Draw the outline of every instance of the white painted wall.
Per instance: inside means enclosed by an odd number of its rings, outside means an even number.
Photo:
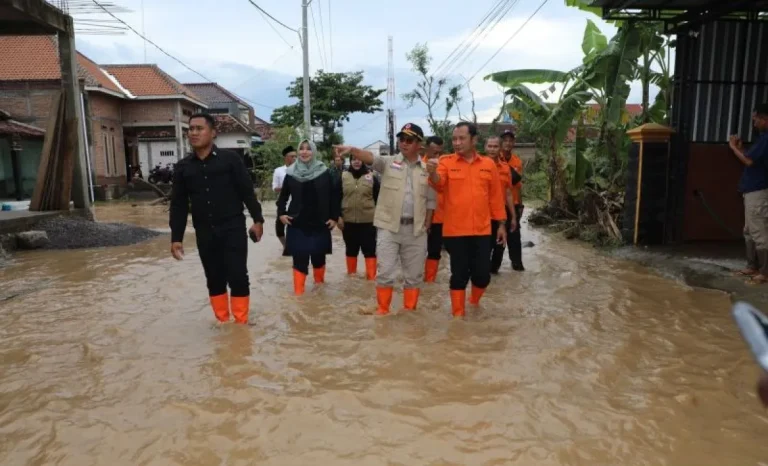
[[[154,168],[156,164],[160,163],[163,167],[168,163],[175,163],[184,156],[178,154],[177,144],[175,140],[153,141],[143,141],[139,140],[139,159],[145,178],[147,177],[150,170]],[[169,153],[173,155],[161,155],[164,153]]]
[[[216,146],[223,149],[246,149],[250,148],[251,135],[243,132],[244,133],[234,133],[218,134],[215,140]]]

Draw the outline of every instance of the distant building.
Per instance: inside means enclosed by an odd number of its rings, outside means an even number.
[[[389,144],[381,140],[378,140],[364,147],[364,149],[371,152],[375,155],[390,155],[390,148]]]

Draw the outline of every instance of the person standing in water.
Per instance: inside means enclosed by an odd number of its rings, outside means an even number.
[[[374,215],[374,224],[377,228],[377,258],[378,262],[377,281],[377,315],[387,315],[390,311],[394,284],[397,277],[398,265],[402,267],[404,282],[404,311],[416,311],[423,278],[427,241],[426,232],[429,228],[433,212],[436,206],[436,194],[427,181],[426,165],[419,157],[420,143],[423,139],[423,130],[415,124],[407,123],[397,135],[401,153],[394,156],[379,156],[365,150],[348,146],[335,146],[338,156],[350,153],[365,164],[372,165],[374,170],[381,174],[381,189]]]
[[[436,208],[433,214],[427,241],[427,257],[425,263],[424,281],[428,283],[436,281],[443,245],[442,239],[443,207],[443,195],[437,192],[437,199]],[[427,138],[425,148],[425,154],[422,160],[426,164],[429,159],[438,159],[442,155],[444,142],[443,139],[437,136],[431,136]]]
[[[289,167],[277,202],[278,216],[282,223],[286,225],[286,245],[283,255],[293,257],[293,272],[294,292],[297,296],[303,295],[310,262],[313,268],[313,277],[316,284],[324,283],[326,267],[326,256],[332,252],[331,230],[336,227],[339,215],[339,195],[336,182],[324,163],[317,158],[317,150],[314,143],[304,139],[299,145],[297,161]]]
[[[359,160],[353,158],[347,171],[343,172],[341,176],[341,215],[338,221],[338,226],[342,231],[346,249],[347,274],[354,275],[357,271],[358,254],[362,251],[365,261],[366,276],[368,280],[374,280],[376,276],[377,261],[376,256],[376,229],[373,223],[376,203],[380,188],[379,180],[373,176],[370,169]]]
[[[194,151],[175,165],[170,205],[169,225],[171,229],[171,255],[179,261],[184,257],[183,241],[190,205],[199,254],[204,269],[210,301],[216,319],[220,322],[227,322],[230,318],[230,309],[236,323],[243,324],[248,322],[250,288],[247,269],[248,237],[243,206],[247,208],[254,222],[249,231],[257,241],[262,237],[264,220],[261,206],[256,197],[252,181],[242,159],[235,153],[217,148],[213,142],[216,135],[214,118],[208,114],[193,114],[189,120],[189,141]],[[228,285],[231,296],[227,292]]]
[[[454,127],[452,141],[456,153],[427,161],[427,166],[430,176],[430,184],[444,194],[445,216],[443,226],[443,239],[450,257],[451,276],[450,281],[452,312],[455,317],[465,316],[466,288],[471,279],[472,284],[470,304],[479,305],[480,300],[490,282],[491,236],[500,244],[506,240],[504,197],[501,192],[498,171],[493,161],[477,154],[475,147],[477,143],[477,126],[468,122],[460,122]],[[495,232],[490,229],[494,219],[500,225]]]
[[[506,228],[508,236],[517,229],[517,221],[515,213],[512,182],[512,169],[505,160],[500,157],[500,138],[495,136],[490,136],[486,142],[485,148],[486,154],[494,163],[498,171],[500,184],[501,188],[500,193],[503,197],[507,215]],[[497,275],[502,264],[505,248],[504,243],[497,243],[495,237],[491,237],[491,274]],[[494,219],[491,231],[496,231],[501,224]]]
[[[522,249],[520,225],[524,209],[522,198],[522,184],[523,164],[521,158],[514,153],[516,138],[515,133],[510,130],[506,130],[501,134],[502,148],[502,157],[509,165],[512,170],[512,193],[514,201],[514,207],[508,208],[514,211],[518,222],[518,226],[508,237],[507,243],[509,256],[513,270],[520,272],[525,270],[522,259]]]
[[[281,190],[286,173],[288,167],[294,163],[296,156],[296,151],[292,146],[288,146],[282,150],[282,154],[284,158],[284,164],[274,170],[272,186],[274,192],[279,195]],[[285,226],[278,217],[275,222],[276,235],[283,248],[285,248]]]

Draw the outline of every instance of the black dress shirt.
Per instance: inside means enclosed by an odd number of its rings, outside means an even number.
[[[169,221],[172,242],[182,242],[186,227],[189,210],[191,204],[193,226],[198,230],[215,231],[241,227],[245,226],[244,205],[248,210],[255,223],[264,223],[261,206],[256,197],[253,184],[241,157],[234,152],[218,149],[215,145],[210,154],[203,161],[193,153],[178,162],[174,169]]]

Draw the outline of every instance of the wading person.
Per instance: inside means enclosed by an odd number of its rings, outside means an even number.
[[[244,324],[248,322],[250,290],[247,267],[248,238],[243,206],[247,208],[254,223],[248,230],[259,241],[263,233],[263,219],[261,206],[256,197],[252,181],[242,159],[235,153],[219,149],[212,143],[216,135],[214,118],[207,114],[194,114],[189,119],[189,140],[194,152],[176,164],[173,176],[173,186],[170,205],[171,253],[175,259],[182,260],[184,253],[182,242],[187,223],[188,212],[191,204],[193,226],[196,232],[197,246],[204,270],[211,304],[215,316],[220,323],[229,321],[231,313],[237,323]]]
[[[492,136],[487,139],[485,147],[486,154],[494,163],[498,171],[500,186],[500,193],[503,197],[507,219],[505,225],[508,237],[517,229],[517,221],[515,213],[514,202],[512,191],[512,169],[507,162],[500,157],[501,146],[499,137]],[[495,236],[491,236],[491,265],[490,270],[491,274],[498,274],[500,268],[504,257],[505,245],[497,242]],[[494,220],[492,222],[491,231],[497,231],[501,224]]]
[[[443,246],[442,237],[443,209],[443,195],[437,192],[437,200],[436,207],[433,213],[431,225],[428,231],[427,248],[427,257],[425,263],[424,281],[430,283],[436,281]],[[423,160],[425,164],[430,159],[437,159],[442,155],[444,142],[443,139],[437,136],[431,136],[427,138],[425,145],[425,154]]]
[[[376,276],[377,261],[376,256],[376,229],[373,223],[376,203],[380,189],[379,180],[372,174],[370,169],[358,159],[353,159],[348,170],[342,173],[341,186],[341,215],[338,221],[338,226],[342,231],[346,249],[346,257],[347,273],[351,275],[357,273],[357,266],[358,256],[361,251],[365,259],[366,276],[368,280],[374,280]]]
[[[296,151],[292,146],[288,146],[282,150],[282,154],[284,158],[284,165],[277,167],[274,171],[272,185],[273,191],[279,195],[283,184],[286,173],[288,167],[294,163],[296,156]],[[275,222],[276,235],[283,248],[285,248],[285,224],[281,223],[279,216]]]
[[[456,153],[427,161],[431,184],[444,195],[443,241],[450,256],[451,279],[450,283],[452,310],[454,316],[465,316],[466,288],[471,279],[472,284],[470,303],[477,306],[490,281],[491,236],[495,236],[497,242],[502,243],[506,240],[504,197],[502,193],[497,169],[493,161],[476,153],[477,127],[469,122],[460,122],[454,127],[452,141]],[[495,233],[490,230],[493,219],[500,223]]]
[[[524,208],[522,200],[522,183],[523,165],[522,161],[514,152],[516,139],[513,131],[507,130],[501,134],[502,158],[506,160],[512,170],[512,194],[514,201],[514,206],[515,216],[518,222],[518,227],[508,237],[508,251],[513,270],[521,272],[525,270],[523,265],[522,256],[521,231],[519,227],[521,222]]]
[[[332,252],[331,230],[335,227],[339,216],[339,202],[337,185],[325,164],[317,158],[317,151],[313,143],[304,140],[299,145],[297,161],[288,168],[277,204],[279,220],[286,225],[286,246],[283,255],[293,257],[293,273],[294,291],[296,295],[303,295],[310,262],[313,268],[313,277],[316,284],[324,283],[326,264],[326,255]]]
[[[745,167],[739,185],[739,190],[744,197],[745,215],[745,223],[744,232],[747,260],[747,268],[738,273],[750,277],[753,283],[762,284],[768,282],[768,102],[757,107],[753,114],[753,126],[762,134],[745,154],[742,140],[737,136],[730,136],[730,146],[734,154]]]
[[[384,315],[389,313],[399,264],[402,268],[404,283],[404,310],[413,311],[417,307],[424,271],[424,260],[427,250],[427,232],[436,203],[436,194],[428,184],[426,166],[419,156],[420,145],[423,138],[423,131],[417,125],[408,123],[397,135],[401,152],[394,156],[374,156],[371,152],[347,146],[336,146],[338,155],[349,153],[381,174],[381,188],[374,216],[374,224],[377,228],[377,314]]]

